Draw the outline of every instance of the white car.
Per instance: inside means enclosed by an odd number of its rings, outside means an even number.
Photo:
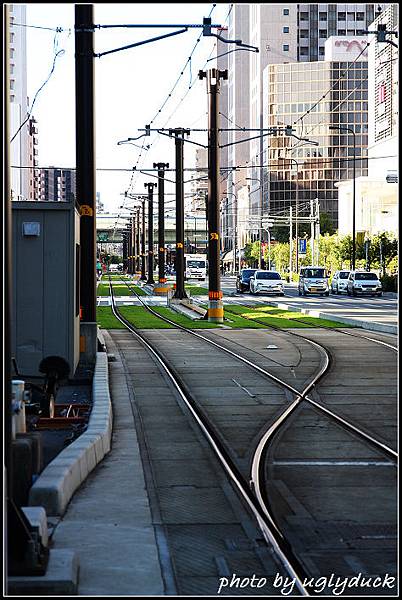
[[[342,270],[340,271],[336,271],[333,277],[331,284],[331,292],[335,294],[347,293],[347,288],[348,278],[350,271],[348,270]]]
[[[347,284],[347,294],[355,296],[359,295],[371,295],[382,296],[382,285],[376,273],[364,271],[350,271]]]
[[[250,279],[250,293],[255,294],[263,292],[278,295],[284,295],[284,282],[281,278],[280,274],[275,271],[257,270],[254,274]]]

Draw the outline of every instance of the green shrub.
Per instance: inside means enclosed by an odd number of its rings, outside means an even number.
[[[385,274],[385,275],[381,277],[381,281],[383,290],[385,292],[397,292],[397,275],[391,275]]]

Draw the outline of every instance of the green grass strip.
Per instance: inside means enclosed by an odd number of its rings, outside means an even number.
[[[116,318],[113,314],[110,306],[97,306],[96,310],[96,314],[97,322],[100,328],[105,329],[124,329],[124,325],[119,321]]]
[[[225,308],[226,313],[225,317],[229,317],[231,312],[249,319],[256,319],[269,325],[282,328],[297,328],[320,327],[332,328],[345,327],[353,327],[350,325],[346,325],[326,319],[308,316],[298,312],[290,311],[285,310],[266,305],[260,305],[256,307],[248,307],[240,305],[230,305]]]
[[[163,321],[149,312],[142,306],[126,306],[122,307],[117,308],[121,314],[137,328],[142,329],[160,329],[173,328],[173,326]]]
[[[208,295],[208,289],[204,287],[198,286],[197,285],[185,284],[185,289],[191,296],[200,295]]]

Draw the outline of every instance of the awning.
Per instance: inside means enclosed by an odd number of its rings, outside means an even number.
[[[233,262],[233,250],[230,250],[225,254],[221,260],[223,261],[221,262]]]

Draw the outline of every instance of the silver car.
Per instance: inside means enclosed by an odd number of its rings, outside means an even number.
[[[301,268],[299,276],[298,291],[299,296],[309,294],[313,294],[329,296],[328,274],[325,268],[320,266],[307,266],[302,268]]]
[[[335,294],[347,293],[347,287],[348,279],[350,271],[348,270],[342,270],[340,271],[336,271],[333,277],[331,284],[331,292]]]
[[[284,295],[284,283],[279,273],[275,271],[257,270],[254,274],[250,279],[250,294],[256,294],[262,292],[269,293],[277,295]]]
[[[359,295],[373,295],[382,296],[382,285],[378,277],[375,273],[364,271],[350,271],[347,284],[347,294],[355,296]]]

